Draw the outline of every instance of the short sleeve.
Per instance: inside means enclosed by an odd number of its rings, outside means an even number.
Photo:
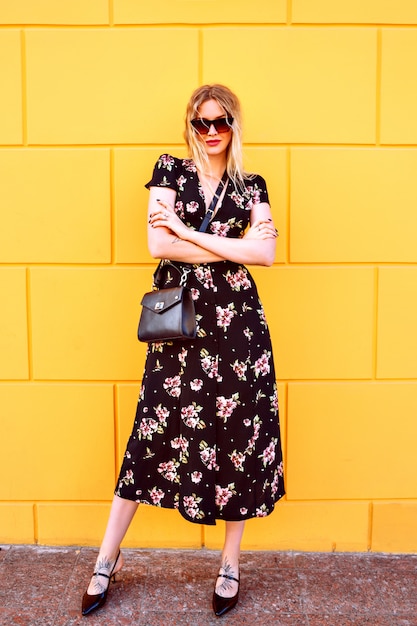
[[[246,202],[245,203],[245,208],[248,210],[252,209],[255,205],[263,203],[269,203],[269,197],[266,182],[263,177],[259,175],[255,175],[253,178],[247,179],[246,184],[246,193],[244,194]]]
[[[255,178],[259,191],[259,203],[268,203],[269,205],[269,198],[266,181],[265,180],[262,176],[258,175],[257,174],[256,180]]]
[[[178,160],[168,154],[162,154],[159,158],[154,167],[152,178],[145,186],[148,190],[151,187],[165,187],[173,189],[177,192],[178,188],[177,179],[179,175],[178,167]]]

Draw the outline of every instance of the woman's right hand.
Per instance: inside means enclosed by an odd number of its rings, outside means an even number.
[[[186,240],[186,235],[189,229],[179,218],[170,204],[163,200],[157,199],[156,202],[158,206],[149,214],[149,222],[152,228],[164,227],[168,229],[178,237]]]

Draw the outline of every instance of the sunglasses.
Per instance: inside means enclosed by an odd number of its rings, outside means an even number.
[[[233,117],[226,116],[221,118],[211,120],[203,118],[198,118],[191,120],[191,124],[198,133],[203,134],[207,134],[211,126],[215,126],[214,127],[217,133],[223,133],[227,132],[231,129],[233,121]]]

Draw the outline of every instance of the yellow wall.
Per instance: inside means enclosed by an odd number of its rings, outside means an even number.
[[[413,0],[266,0],[258,4],[250,0],[88,0],[0,0],[0,379],[1,454],[0,459],[0,541],[51,544],[97,544],[102,535],[118,467],[133,418],[145,350],[135,339],[140,295],[149,288],[153,263],[146,249],[145,224],[147,193],[143,187],[159,154],[166,150],[182,156],[182,123],[185,104],[193,88],[204,82],[224,82],[239,94],[244,105],[246,166],[267,178],[275,218],[281,233],[275,267],[255,269],[271,326],[278,372],[288,495],[270,518],[248,522],[244,547],[263,549],[417,551],[417,124],[417,3]],[[223,528],[189,525],[175,512],[141,507],[124,544],[132,546],[219,547]]]

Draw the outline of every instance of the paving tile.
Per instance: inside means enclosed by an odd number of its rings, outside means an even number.
[[[376,615],[366,616],[362,615],[349,617],[350,616],[343,616],[326,615],[322,616],[309,616],[309,626],[416,626],[417,621],[413,620],[398,618],[392,615]]]
[[[30,546],[0,546],[0,626],[189,626],[213,626],[219,623],[212,611],[211,602],[214,580],[221,557],[217,550],[123,550],[124,565],[116,583],[111,585],[105,607],[86,618],[81,617],[81,598],[88,584],[98,552],[97,548],[54,548]],[[241,560],[241,587],[239,605],[221,621],[228,626],[246,626],[255,622],[259,626],[417,626],[417,555],[267,552],[243,552]]]
[[[318,574],[316,570],[315,572],[299,574],[305,578],[305,594],[303,598],[303,606],[306,614],[325,614],[344,615],[363,613],[368,614],[372,612],[377,614],[381,612],[381,602],[374,584],[370,577],[362,573],[356,574],[349,571],[322,571]]]

